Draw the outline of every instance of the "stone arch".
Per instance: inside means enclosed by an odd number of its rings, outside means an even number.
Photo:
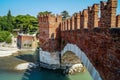
[[[61,58],[61,65],[70,64],[72,65],[81,63],[81,61],[77,55],[76,57],[76,54],[71,51],[66,51],[64,55],[63,53],[63,56]]]
[[[94,80],[102,80],[102,79],[100,75],[93,65],[92,64],[86,55],[78,46],[74,44],[70,44],[68,43],[61,52],[61,58],[63,56],[65,52],[70,51],[76,54],[76,56],[78,56],[86,67],[89,72]]]

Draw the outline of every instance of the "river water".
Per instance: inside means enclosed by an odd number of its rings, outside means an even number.
[[[73,75],[62,75],[64,74],[57,72],[59,71],[45,69],[41,68],[41,69],[36,68],[38,69],[27,69],[23,71],[20,71],[14,70],[14,67],[18,64],[25,62],[29,62],[29,59],[25,60],[26,57],[32,59],[31,57],[33,52],[28,52],[24,52],[23,55],[18,56],[20,55],[15,56],[11,56],[2,58],[0,58],[0,80],[93,80],[90,75],[88,71],[84,72],[85,73],[80,73]],[[27,53],[29,54],[26,55],[26,53]],[[23,57],[21,58],[20,56],[21,56]],[[30,61],[32,61],[31,59]],[[25,53],[25,56],[24,54]]]

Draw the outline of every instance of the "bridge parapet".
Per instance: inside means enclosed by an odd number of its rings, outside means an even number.
[[[81,30],[86,29],[92,29],[98,27],[106,29],[107,27],[107,29],[110,28],[114,28],[118,27],[119,24],[120,26],[119,14],[117,17],[116,14],[117,3],[118,1],[116,0],[109,0],[106,2],[101,1],[99,6],[99,4],[94,4],[91,8],[89,5],[88,9],[83,9],[85,10],[78,12],[80,13],[76,13],[70,18],[70,30],[74,30],[79,29]],[[100,14],[100,18],[99,19],[98,15],[99,11],[101,15]],[[66,24],[67,26],[63,26],[65,27],[69,27],[68,26],[67,23]],[[69,30],[69,29],[65,29],[68,30]]]
[[[106,2],[101,1],[100,4],[101,8],[100,6],[101,14],[100,23],[100,27],[105,28],[115,28],[116,26],[116,12],[117,4],[118,0],[109,0]]]
[[[99,8],[99,4],[95,4],[91,7],[88,7],[88,28],[90,29],[94,29],[92,28],[98,27],[98,18],[99,20],[98,16]]]

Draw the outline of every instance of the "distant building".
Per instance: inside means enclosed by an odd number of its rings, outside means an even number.
[[[38,42],[36,38],[36,34],[31,35],[29,34],[18,34],[17,39],[17,47],[21,49],[35,49],[36,48],[38,43],[36,42]]]

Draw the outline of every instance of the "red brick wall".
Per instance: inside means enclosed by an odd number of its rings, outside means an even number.
[[[95,4],[91,7],[88,7],[88,28],[91,29],[97,27],[98,27],[98,16],[99,8],[99,4]]]
[[[32,44],[34,40],[35,37],[27,35],[23,34],[25,35],[18,35],[18,37],[17,37],[19,45],[17,46],[20,48],[29,48],[27,49],[33,48],[33,44]],[[36,45],[34,48],[37,47]]]
[[[68,31],[62,32],[62,35],[66,35],[66,37],[61,36],[62,38],[62,48],[66,45],[64,44],[71,43],[75,44],[80,47],[79,48],[83,50],[89,58],[90,60],[96,68],[100,73],[105,80],[116,80],[120,78],[120,76],[118,72],[116,71],[118,71],[120,66],[119,67],[120,63],[120,54],[119,56],[120,51],[119,46],[120,48],[120,38],[119,34],[116,34],[116,31],[112,30],[109,30],[108,28],[107,32],[104,33],[104,30],[103,30],[99,28],[95,28],[93,29],[91,30],[93,31],[88,31],[88,29],[84,29],[83,31],[79,31],[79,30],[73,33]],[[72,34],[76,34],[77,38],[75,40],[75,36]],[[112,32],[113,31],[115,32]],[[110,33],[111,32],[113,33]]]
[[[119,27],[120,29],[120,15],[117,15],[116,18],[116,27]]]
[[[101,16],[100,21],[101,19],[101,23],[100,27],[104,28],[104,27],[108,28],[112,27],[112,28],[116,27],[116,12],[117,4],[117,0],[109,0],[106,2],[101,1],[100,5],[101,7],[100,6],[101,12]]]
[[[96,68],[100,73],[103,79],[106,80],[116,80],[120,79],[120,73],[119,75],[120,67],[120,54],[119,56],[120,51],[119,46],[120,48],[120,29],[115,27],[119,27],[120,19],[119,19],[120,17],[118,15],[116,18],[116,14],[117,0],[108,0],[108,2],[101,2],[100,7],[101,5],[100,10],[101,14],[100,19],[100,21],[98,17],[99,7],[99,5],[98,4],[94,4],[92,7],[88,7],[88,10],[86,9],[81,12],[77,13],[78,14],[80,14],[80,18],[79,16],[77,16],[81,19],[77,21],[76,16],[76,14],[72,16],[71,19],[71,20],[70,24],[71,28],[70,30],[61,30],[61,49],[68,43],[76,44],[78,47],[84,51],[90,60]],[[73,21],[74,23],[74,30],[73,27]],[[64,28],[68,26],[62,26]],[[72,19],[73,18],[74,16],[74,19]],[[98,24],[99,22],[99,26]],[[80,26],[80,30],[79,28]],[[78,22],[79,21],[81,22]],[[81,25],[78,25],[79,24]]]
[[[99,10],[99,6],[98,4],[94,4],[92,7],[88,7],[88,9],[85,9],[81,12],[75,14],[70,18],[61,22],[61,18],[59,18],[59,22],[55,22],[56,17],[54,16],[47,16],[48,19],[47,20],[47,22],[40,21],[45,19],[47,18],[45,18],[43,16],[43,15],[39,17],[40,35],[40,43],[43,39],[43,41],[41,44],[43,49],[48,51],[52,51],[62,49],[68,43],[76,44],[79,48],[83,50],[86,54],[95,67],[99,72],[104,80],[116,80],[120,79],[120,56],[120,29],[115,27],[119,27],[120,20],[118,15],[116,18],[116,16],[117,0],[109,0],[106,2],[101,2],[100,5],[100,11],[101,15],[99,19],[98,14]],[[54,41],[52,41],[50,36],[53,32],[55,36],[56,36]],[[45,32],[46,30],[46,34],[42,34],[44,30]],[[46,45],[43,44],[46,43]]]
[[[59,29],[61,20],[62,22],[62,17],[58,15],[56,16],[49,14],[47,15],[40,15],[38,19],[39,19],[39,34],[40,32],[39,39],[40,45],[43,50],[50,51],[54,51],[59,47],[58,44],[59,36],[58,32],[61,31]]]

